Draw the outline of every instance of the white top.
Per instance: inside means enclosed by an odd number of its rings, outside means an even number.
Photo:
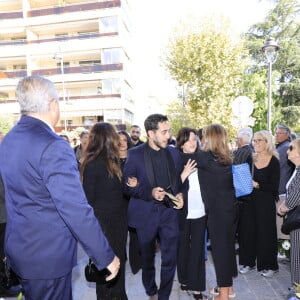
[[[188,210],[187,219],[196,219],[205,216],[205,211],[204,204],[202,199],[200,187],[198,179],[198,172],[196,171],[189,175],[189,181],[188,202]]]

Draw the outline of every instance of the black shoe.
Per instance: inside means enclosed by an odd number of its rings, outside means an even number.
[[[201,293],[199,294],[192,293],[194,294],[192,294],[194,299],[199,300],[207,300],[208,298]]]
[[[180,285],[181,290],[184,291],[188,291],[188,289],[187,285]]]

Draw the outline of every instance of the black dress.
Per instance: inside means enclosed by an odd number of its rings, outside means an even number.
[[[195,154],[194,158],[196,158],[197,163],[199,180],[201,188],[201,192],[208,220],[208,227],[212,249],[212,255],[216,272],[217,284],[220,287],[228,287],[233,285],[233,277],[237,276],[237,268],[235,250],[235,237],[237,222],[237,202],[234,193],[231,165],[226,165],[219,163],[214,155],[210,152],[201,152]]]
[[[276,216],[276,202],[278,198],[278,191],[280,175],[280,167],[278,159],[273,156],[267,166],[259,169],[254,165],[254,171],[253,180],[259,183],[259,189],[254,189],[248,201],[244,202],[243,212],[243,216],[240,221],[240,233],[239,264],[252,267],[256,265],[258,271],[267,270],[278,270],[277,255],[277,239]]]
[[[90,162],[86,166],[83,175],[83,186],[89,203],[94,209],[95,214],[110,245],[115,253],[120,259],[120,270],[116,279],[111,282],[102,284],[98,283],[96,285],[97,300],[128,300],[125,288],[125,259],[127,235],[127,209],[128,203],[124,200],[121,182],[116,175],[110,178],[106,165],[102,160],[98,159]]]

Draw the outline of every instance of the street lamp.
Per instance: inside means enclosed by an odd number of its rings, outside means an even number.
[[[63,102],[65,106],[65,111],[64,126],[64,130],[67,131],[67,127],[66,112],[66,104],[65,89],[64,72],[64,65],[62,52],[60,46],[58,52],[54,54],[53,59],[60,61],[61,76],[62,86],[63,98]]]
[[[279,49],[279,47],[277,43],[274,38],[271,37],[266,40],[264,45],[261,50],[264,53],[268,63],[268,95],[267,116],[267,128],[270,132],[271,130],[271,118],[272,120],[271,103],[272,99],[271,98],[271,89],[272,69],[272,63],[274,63],[276,59],[277,55],[276,54]]]

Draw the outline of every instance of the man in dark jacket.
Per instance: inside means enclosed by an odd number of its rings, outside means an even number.
[[[279,196],[279,200],[276,205],[278,206],[285,201],[286,195],[286,185],[292,174],[294,169],[294,165],[288,160],[287,153],[291,139],[291,132],[288,126],[278,124],[275,129],[275,135],[276,149],[279,154],[280,170]],[[277,233],[278,239],[289,239],[289,235],[284,235],[281,231],[281,227],[283,218],[278,216],[277,216],[276,220],[277,226]]]
[[[4,190],[3,183],[1,177],[0,178],[0,297],[15,297],[20,293],[21,289],[20,287],[11,287],[12,282],[8,282],[8,279],[6,275],[5,265],[4,261],[5,257],[4,248],[5,235],[6,221],[6,211],[4,194]]]
[[[233,163],[236,164],[248,163],[251,173],[252,173],[253,164],[252,155],[253,150],[251,144],[253,133],[251,128],[243,128],[238,131],[237,137],[237,143],[238,149],[234,152],[234,156]],[[243,249],[244,245],[244,239],[247,238],[245,233],[247,229],[247,216],[248,218],[247,212],[249,208],[253,203],[251,200],[250,195],[246,195],[248,196],[238,197],[239,209],[239,217],[237,230],[239,247],[240,247],[242,253],[244,253]],[[239,263],[241,266],[239,270],[240,274],[245,274],[249,272],[249,271],[253,269],[251,266],[247,266],[244,260],[242,254],[239,257]]]

